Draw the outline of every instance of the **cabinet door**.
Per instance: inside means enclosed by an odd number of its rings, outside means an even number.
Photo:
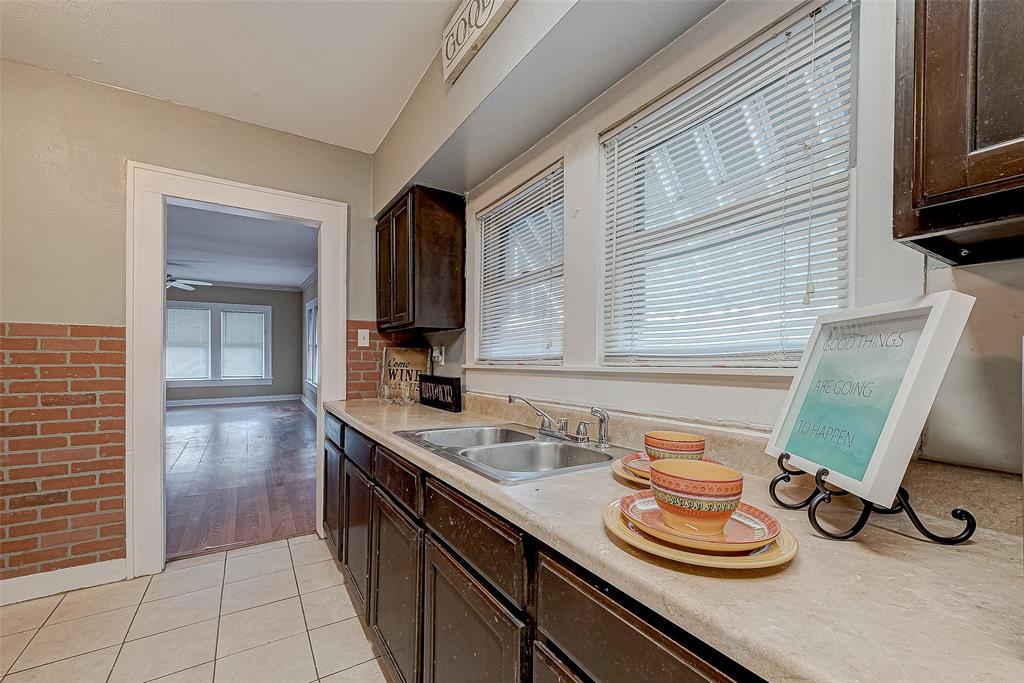
[[[541,642],[533,641],[533,666],[532,683],[583,683],[581,679],[563,662]]]
[[[376,233],[376,284],[377,319],[378,325],[385,325],[390,323],[392,318],[392,264],[393,263],[391,218],[388,214],[377,224]]]
[[[375,487],[372,494],[371,533],[373,548],[371,566],[370,599],[368,622],[380,644],[394,679],[406,683],[419,681],[421,654],[422,613],[421,609],[422,579],[423,532],[409,515],[394,504],[380,487]]]
[[[526,626],[433,539],[426,540],[424,579],[424,610],[423,659],[424,681],[431,683],[477,683],[484,680],[490,683],[516,682],[522,680]]]
[[[920,120],[919,163],[914,205],[921,207],[1024,185],[1024,61],[1021,57],[1021,41],[1024,34],[1024,4],[1018,0],[931,0],[917,3],[915,47],[918,85],[921,98],[916,111]]]
[[[342,456],[339,450],[332,445],[330,441],[325,440],[324,465],[324,507],[323,511],[324,527],[328,540],[337,557],[338,553],[340,534],[340,504]]]
[[[412,196],[411,194],[391,211],[391,218],[393,247],[392,284],[392,310],[391,323],[395,325],[411,323],[413,319],[414,296],[413,291],[413,238]]]
[[[347,573],[360,608],[364,607],[366,602],[369,574],[369,559],[371,531],[370,527],[371,483],[354,464],[346,458],[344,462],[342,495],[343,505],[341,552],[342,563]]]

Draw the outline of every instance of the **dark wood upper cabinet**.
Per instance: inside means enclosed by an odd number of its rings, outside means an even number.
[[[368,615],[369,624],[382,648],[392,678],[403,683],[417,683],[420,679],[422,618],[422,566],[424,533],[412,516],[393,502],[380,486],[373,488],[371,510],[373,551],[371,565],[370,600]]]
[[[1024,42],[1024,2],[1013,0],[900,0],[897,19],[897,61],[894,190],[894,237],[949,264],[962,265],[1024,257]]]
[[[376,231],[377,265],[377,324],[381,330],[432,330],[461,328],[464,324],[465,203],[461,196],[415,185],[378,219]]]

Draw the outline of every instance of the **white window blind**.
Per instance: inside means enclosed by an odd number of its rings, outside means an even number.
[[[313,299],[306,304],[305,313],[305,327],[306,337],[305,342],[306,346],[305,353],[305,380],[314,386],[318,385],[319,372],[318,325],[318,299]]]
[[[854,109],[854,3],[842,0],[803,17],[704,82],[602,141],[605,176],[605,226],[604,363],[611,365],[706,365],[771,366],[795,364],[818,315],[847,305],[847,220]]]
[[[168,308],[166,312],[166,347],[165,358],[167,379],[205,379],[210,377],[210,359],[211,337],[210,311],[206,309]]]
[[[221,343],[222,359],[221,376],[225,378],[256,378],[264,376],[265,317],[263,313],[232,311],[222,311]]]
[[[561,361],[563,349],[564,288],[563,283],[563,239],[564,225],[563,170],[560,162],[557,167],[544,172],[493,207],[478,215],[480,242],[480,266],[478,359],[482,362]]]

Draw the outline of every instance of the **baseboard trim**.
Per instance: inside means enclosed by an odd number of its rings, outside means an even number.
[[[315,405],[303,394],[300,399],[305,407],[316,417],[317,411]]]
[[[291,394],[289,395],[275,395],[243,397],[236,397],[193,399],[165,400],[166,407],[191,406],[229,404],[256,403],[286,401],[303,400],[302,394]]]
[[[127,575],[127,561],[123,558],[0,580],[0,605],[5,605],[60,593],[124,580]]]

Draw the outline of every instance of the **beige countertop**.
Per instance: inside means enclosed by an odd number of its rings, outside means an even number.
[[[424,428],[495,424],[503,420],[471,413],[454,414],[421,406],[385,406],[368,400],[326,402],[327,410],[485,506],[759,675],[774,681],[907,681],[1024,680],[1024,543],[1020,537],[981,528],[966,545],[947,547],[921,541],[908,521],[892,517],[871,523],[855,541],[841,542],[821,538],[811,530],[804,512],[779,509],[767,496],[768,479],[746,475],[743,500],[770,511],[799,538],[800,550],[792,562],[780,568],[737,572],[696,568],[657,560],[630,549],[606,535],[600,513],[607,504],[632,490],[601,468],[514,485],[501,485],[393,435],[397,431]],[[928,524],[941,525],[943,521],[926,517]]]

